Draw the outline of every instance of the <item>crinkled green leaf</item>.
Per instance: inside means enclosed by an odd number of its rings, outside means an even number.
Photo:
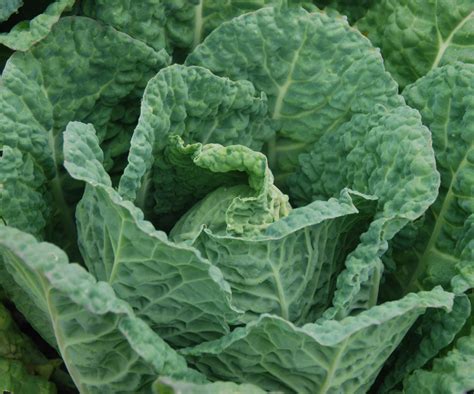
[[[123,0],[112,2],[105,0],[84,0],[81,5],[84,14],[107,23],[137,39],[142,40],[157,50],[169,46],[187,49],[192,49],[201,42],[208,34],[222,23],[245,13],[269,6],[279,6],[283,0],[252,0],[248,1],[214,0],[157,0],[135,1]],[[299,4],[305,2],[296,0],[291,0],[290,3]]]
[[[165,48],[167,36],[166,37],[165,25],[167,20],[166,11],[166,3],[174,1],[172,0],[142,0],[138,1],[122,0],[116,0],[112,2],[108,0],[84,0],[80,3],[83,14],[111,25],[118,30],[128,34],[133,37],[144,42],[157,50]]]
[[[47,394],[55,394],[58,393],[54,384],[39,376],[29,374],[25,366],[20,362],[16,360],[7,359],[0,357],[0,391],[3,393],[24,393]]]
[[[23,1],[21,0],[3,0],[1,5],[0,6],[0,22],[6,21],[11,15],[17,12],[19,8],[23,5]]]
[[[35,17],[30,21],[22,21],[12,28],[10,32],[6,33],[0,33],[0,44],[8,47],[14,50],[25,51],[31,48],[34,44],[43,39],[50,33],[53,27],[58,21],[63,12],[71,10],[76,0],[58,0],[52,2],[41,14]]]
[[[314,145],[310,153],[300,156],[300,169],[290,181],[291,194],[302,204],[306,204],[315,199],[325,199],[338,193],[342,188],[347,187],[377,197],[378,203],[374,219],[366,233],[362,235],[360,244],[346,259],[346,270],[339,276],[332,308],[326,312],[326,317],[344,316],[359,308],[366,308],[375,304],[378,295],[382,265],[380,257],[387,250],[387,242],[407,223],[414,220],[424,213],[436,197],[439,184],[439,175],[435,168],[435,161],[429,132],[422,124],[418,112],[404,105],[394,109],[376,106],[370,115],[355,115],[352,120],[320,139],[319,143]]]
[[[71,119],[93,120],[97,127],[101,126],[104,133],[114,106],[133,92],[135,96],[139,96],[138,88],[143,87],[149,77],[169,60],[165,52],[156,52],[142,43],[90,19],[81,17],[68,17],[61,20],[54,28],[48,38],[25,53],[15,53],[8,62],[2,76],[1,105],[1,119],[2,143],[19,148],[32,154],[34,159],[44,167],[48,176],[55,173],[53,152],[60,157],[61,138],[60,134]],[[63,91],[69,91],[70,95],[64,95]]]
[[[90,272],[98,279],[109,283],[120,298],[126,300],[134,308],[137,315],[143,319],[168,342],[181,347],[217,338],[229,332],[229,323],[236,320],[240,313],[231,304],[231,292],[220,271],[203,258],[191,247],[175,244],[168,240],[166,234],[155,230],[152,224],[143,219],[143,213],[129,202],[123,200],[111,186],[110,179],[102,166],[103,156],[92,126],[74,122],[69,124],[65,133],[65,166],[73,178],[85,181],[87,185],[84,196],[78,206],[76,215],[78,227],[80,249]]]
[[[258,150],[262,147],[264,141],[271,137],[273,131],[266,115],[267,110],[265,94],[256,93],[251,83],[243,81],[233,82],[228,79],[215,76],[209,71],[199,67],[189,67],[174,65],[162,70],[148,84],[143,98],[140,119],[132,138],[127,167],[120,181],[119,191],[124,197],[133,201],[148,213],[150,206],[161,213],[175,208],[176,200],[167,201],[160,182],[163,175],[169,178],[173,176],[165,173],[174,171],[170,163],[164,163],[163,157],[170,140],[169,136],[173,134],[179,135],[187,145],[198,141],[204,144],[212,142],[224,145],[239,144]],[[207,188],[194,198],[200,199],[211,189]],[[167,190],[166,193],[174,193],[173,199],[178,194],[176,190]],[[186,192],[180,190],[179,197],[186,198]]]
[[[156,381],[153,386],[154,394],[204,394],[202,393],[211,394],[264,394],[266,392],[256,386],[249,384],[238,384],[231,382],[216,382],[205,384],[196,384],[172,380],[164,377]]]
[[[247,1],[219,0],[167,0],[167,6],[169,14],[166,22],[167,36],[172,45],[182,48],[192,49],[202,42],[206,36],[223,23],[246,13],[254,11],[266,7],[275,7],[287,4],[297,6],[302,5],[309,9],[313,9],[310,1],[294,0],[251,0]]]
[[[436,67],[458,61],[469,63],[474,63],[474,3],[470,0],[402,0],[398,1],[386,0],[376,1],[365,17],[357,23],[357,27],[377,46],[381,48],[385,63],[387,68],[402,87],[415,81]]]
[[[186,64],[206,67],[214,73],[235,80],[247,80],[253,83],[256,89],[268,95],[270,117],[276,122],[278,132],[275,140],[270,142],[267,151],[270,165],[277,179],[277,185],[281,185],[287,173],[292,173],[297,165],[298,154],[309,149],[322,135],[331,133],[355,114],[369,112],[376,103],[392,106],[401,104],[402,100],[397,94],[397,85],[384,69],[380,54],[367,39],[349,25],[343,18],[330,16],[322,12],[309,13],[301,8],[269,8],[247,14],[223,24],[211,33],[187,58]]]
[[[111,287],[106,283],[97,281],[79,265],[70,263],[64,252],[52,244],[37,242],[32,236],[10,227],[0,225],[0,252],[4,260],[7,272],[16,283],[30,294],[30,302],[35,304],[49,320],[55,335],[58,348],[71,376],[79,391],[88,393],[149,391],[151,384],[159,374],[196,379],[200,379],[198,375],[189,371],[183,358],[172,349],[141,320],[134,315],[129,305],[116,297]]]
[[[262,315],[260,319],[236,330],[219,340],[203,344],[182,351],[199,369],[215,379],[253,383],[267,390],[295,391],[300,393],[329,392],[339,391],[351,393],[367,391],[385,361],[396,347],[419,315],[423,314],[426,308],[443,308],[449,311],[452,306],[454,295],[437,288],[432,291],[409,295],[398,301],[376,306],[354,317],[348,317],[340,321],[326,321],[320,324],[308,324],[302,327],[297,327],[282,318],[270,315]]]
[[[20,150],[4,145],[0,159],[0,224],[20,228],[38,237],[42,237],[50,214],[51,197],[47,190],[46,178],[41,168],[32,158],[30,154],[26,153],[22,154]],[[33,325],[43,336],[49,342],[54,344],[54,336],[47,322],[30,301],[29,296],[11,280],[6,272],[0,256],[0,275],[5,287],[9,289],[11,294],[17,304],[21,304],[23,310],[27,310],[30,316],[35,316]]]
[[[474,288],[474,214],[469,216],[464,225],[463,229],[464,235],[460,240],[458,246],[458,250],[462,250],[460,257],[460,261],[457,266],[456,274],[451,281],[451,285],[454,291],[458,293]]]
[[[459,339],[453,349],[444,356],[435,359],[431,369],[427,370],[418,370],[407,377],[404,381],[404,393],[410,394],[429,393],[443,393],[462,394],[470,392],[474,389],[474,328],[472,328],[470,334]]]
[[[248,12],[254,11],[264,7],[280,6],[287,3],[292,6],[303,6],[310,10],[316,9],[310,1],[298,0],[250,0],[244,1],[222,0],[147,0],[136,1],[122,0],[111,2],[107,0],[82,0],[81,5],[81,11],[86,15],[111,25],[117,29],[126,33],[139,40],[143,41],[155,49],[170,48],[190,50],[200,43],[212,31],[223,23]]]
[[[429,310],[419,319],[408,333],[392,356],[392,359],[388,361],[384,367],[387,372],[386,374],[382,371],[383,378],[382,385],[378,390],[382,393],[388,392],[394,387],[401,382],[409,374],[415,370],[424,366],[435,357],[443,349],[449,346],[453,341],[456,336],[462,329],[471,313],[471,305],[467,296],[463,294],[455,297],[452,310],[449,312],[439,309],[435,309]]]
[[[409,105],[419,110],[424,124],[431,129],[438,170],[441,174],[441,185],[438,198],[418,225],[406,228],[393,242],[391,257],[396,264],[396,270],[389,278],[387,286],[396,297],[416,289],[428,289],[438,283],[448,288],[453,277],[458,276],[452,281],[456,291],[461,292],[474,286],[474,83],[474,65],[458,63],[438,68],[405,89],[404,94]]]
[[[170,146],[165,151],[162,160],[165,165],[163,169],[155,171],[157,188],[157,206],[170,206],[167,210],[188,208],[200,198],[204,197],[206,192],[211,191],[221,185],[241,184],[247,186],[242,196],[234,193],[234,198],[224,198],[228,203],[218,221],[215,225],[223,228],[227,234],[244,234],[248,236],[259,233],[278,219],[287,215],[291,208],[288,202],[288,197],[273,185],[273,176],[268,168],[266,156],[241,145],[232,145],[225,147],[218,144],[209,144],[203,145],[199,143],[185,146],[179,136],[170,136]],[[193,220],[199,230],[201,224]]]
[[[164,52],[156,52],[151,48],[127,35],[83,17],[62,18],[53,28],[49,36],[25,53],[16,52],[7,63],[2,75],[0,94],[0,145],[8,145],[21,151],[24,155],[29,154],[36,167],[41,168],[48,180],[47,188],[52,194],[52,211],[47,224],[46,238],[57,242],[72,251],[75,227],[72,217],[72,207],[79,193],[61,169],[62,157],[62,131],[71,119],[90,121],[103,131],[102,140],[106,139],[107,127],[115,106],[131,95],[137,97],[149,77],[168,61],[168,55]],[[39,172],[34,178],[42,177]]]
[[[288,320],[299,323],[311,321],[320,316],[330,303],[337,276],[342,269],[345,256],[353,247],[367,220],[367,215],[359,213],[348,191],[343,191],[338,199],[333,198],[328,201],[317,201],[304,207],[293,210],[286,216],[268,225],[259,232],[228,233],[225,219],[229,212],[233,200],[243,191],[239,188],[222,188],[210,194],[179,221],[170,235],[178,240],[189,240],[205,257],[222,270],[225,278],[231,285],[235,305],[246,312],[243,321],[248,321],[259,317],[263,313],[274,313]],[[259,215],[250,210],[242,213],[261,226]],[[354,195],[356,199],[363,200],[365,196]],[[242,205],[246,204],[246,198],[241,197]]]
[[[20,150],[4,145],[0,159],[0,221],[9,226],[20,228],[37,236],[41,236],[48,220],[50,212],[50,199],[47,195],[46,184],[46,178],[42,170],[28,153],[23,154]]]
[[[122,174],[127,164],[127,158],[130,147],[130,140],[139,118],[140,110],[139,100],[133,96],[114,107],[106,133],[106,139],[101,142],[101,147],[104,152],[104,166],[108,173],[115,179],[113,184],[118,184],[118,180]]]

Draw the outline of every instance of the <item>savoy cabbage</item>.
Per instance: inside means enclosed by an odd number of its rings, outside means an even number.
[[[142,1],[62,0],[37,2],[9,0],[0,4],[0,274],[0,389],[14,393],[248,393],[285,392],[308,393],[421,392],[462,393],[474,389],[474,322],[472,312],[474,273],[474,6],[470,0],[435,1],[431,8],[416,0],[382,1],[225,0],[146,0]]]

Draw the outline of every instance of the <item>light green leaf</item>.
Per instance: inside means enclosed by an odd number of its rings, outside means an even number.
[[[438,198],[430,208],[422,221],[406,229],[394,240],[391,257],[396,264],[396,270],[389,278],[388,286],[396,297],[416,289],[428,289],[437,284],[449,287],[452,278],[459,274],[453,281],[456,291],[461,292],[474,286],[474,88],[474,65],[458,63],[438,68],[405,89],[404,94],[409,105],[419,110],[424,124],[431,129],[438,170],[441,174],[441,185]]]
[[[168,211],[176,204],[175,200],[167,201],[159,196],[164,193],[160,180],[166,171],[172,171],[170,164],[164,163],[162,158],[169,143],[169,135],[180,135],[186,145],[198,142],[205,144],[211,142],[224,145],[241,144],[258,151],[262,146],[264,141],[271,137],[273,130],[266,116],[267,110],[265,94],[256,93],[251,83],[243,81],[233,82],[228,79],[215,76],[209,71],[199,67],[189,67],[174,65],[160,71],[148,84],[143,98],[139,122],[133,134],[127,167],[120,181],[119,190],[122,196],[135,202],[139,207],[144,208],[146,215],[153,208],[161,213]],[[210,188],[194,198],[201,199]],[[167,192],[176,195],[176,191],[168,190]],[[179,192],[181,197],[187,193]]]
[[[164,377],[156,381],[153,386],[154,392],[156,394],[204,394],[202,393],[211,394],[264,394],[267,393],[256,386],[249,384],[238,384],[230,382],[216,382],[205,384],[196,384],[177,381]]]
[[[406,106],[402,106],[392,109],[377,105],[369,115],[356,115],[348,122],[324,137],[315,145],[310,153],[300,156],[300,168],[289,184],[292,191],[292,196],[302,204],[306,204],[316,199],[325,199],[338,193],[343,187],[349,187],[360,192],[377,197],[378,203],[373,222],[361,238],[361,242],[346,260],[346,270],[339,276],[332,308],[325,313],[326,318],[342,317],[360,308],[364,309],[375,304],[377,300],[382,270],[382,264],[380,258],[387,249],[387,243],[405,224],[419,218],[435,200],[439,183],[439,175],[435,168],[435,161],[429,131],[423,126],[418,112]]]
[[[0,221],[9,226],[20,228],[36,236],[41,236],[48,220],[50,213],[49,196],[46,189],[46,178],[41,168],[35,162],[29,154],[22,154],[20,150],[8,146],[4,146],[0,158]]]
[[[0,6],[0,22],[3,22],[7,20],[13,14],[17,12],[19,8],[23,5],[23,1],[21,0],[3,0],[2,4]]]
[[[25,51],[31,48],[34,44],[43,39],[50,33],[53,27],[58,21],[62,13],[71,10],[76,0],[58,0],[52,2],[43,13],[35,17],[30,21],[25,21],[21,22],[12,28],[10,32],[6,33],[0,33],[0,44],[8,47],[14,50]]]
[[[357,23],[357,27],[377,46],[381,48],[387,69],[402,87],[415,81],[436,67],[458,61],[469,63],[474,63],[474,3],[470,0],[427,0],[423,1],[411,0],[394,1],[390,0],[376,1],[365,17]]]
[[[474,326],[469,335],[459,339],[453,349],[444,356],[435,359],[430,370],[418,370],[404,380],[404,393],[410,394],[429,393],[439,394],[443,393],[462,394],[472,391],[474,388],[474,375],[472,372],[474,369]]]
[[[231,285],[235,305],[246,312],[243,321],[249,321],[258,318],[261,313],[274,313],[299,324],[313,320],[320,316],[330,303],[337,276],[342,269],[345,256],[354,246],[368,219],[367,212],[360,214],[353,201],[352,196],[362,205],[369,203],[366,196],[358,196],[345,190],[338,199],[333,198],[328,201],[318,201],[293,211],[263,228],[258,232],[228,233],[225,219],[232,207],[231,201],[246,189],[235,188],[222,188],[210,194],[178,222],[170,235],[178,240],[188,240],[207,258],[223,272],[225,278]],[[241,214],[262,227],[259,216],[250,210]],[[240,198],[244,207],[248,198]]]
[[[47,394],[56,394],[57,392],[56,388],[53,383],[49,382],[41,377],[29,374],[25,366],[20,362],[16,360],[7,359],[0,357],[0,391],[3,393],[24,393]]]
[[[136,317],[127,303],[118,299],[108,284],[97,281],[79,265],[70,263],[62,250],[49,243],[39,243],[32,236],[10,227],[0,226],[0,252],[4,260],[8,274],[18,285],[30,294],[30,302],[35,304],[49,320],[55,335],[58,348],[72,378],[80,392],[89,393],[98,393],[124,391],[133,392],[147,389],[159,374],[168,374],[172,376],[199,379],[199,376],[189,371],[183,358],[177,354],[141,320]]]
[[[199,368],[216,379],[253,383],[267,390],[294,391],[300,393],[323,393],[339,391],[348,393],[365,392],[370,387],[383,364],[418,317],[428,308],[438,308],[451,309],[454,295],[437,288],[432,291],[409,295],[398,301],[376,306],[354,317],[348,317],[340,321],[326,321],[321,324],[308,324],[302,327],[297,327],[282,318],[270,315],[262,315],[260,319],[234,331],[220,340],[202,344],[181,352]]]
[[[397,94],[397,85],[384,69],[380,54],[367,39],[349,25],[343,18],[330,16],[322,12],[309,13],[301,8],[275,8],[267,7],[232,20],[219,26],[186,59],[186,65],[198,65],[207,68],[217,75],[228,77],[233,80],[247,80],[253,83],[257,91],[265,92],[268,96],[270,117],[276,122],[278,132],[275,140],[270,141],[267,151],[270,166],[276,177],[278,186],[283,184],[285,176],[295,170],[299,153],[306,151],[325,134],[330,134],[340,125],[348,121],[355,114],[368,112],[378,103],[390,106],[398,105],[403,101]]]
[[[61,169],[62,159],[62,131],[71,119],[90,121],[102,130],[101,141],[107,138],[107,127],[116,105],[130,96],[138,97],[148,78],[169,60],[165,52],[156,52],[144,44],[90,19],[81,17],[62,18],[53,28],[49,36],[25,53],[16,52],[7,63],[1,78],[0,101],[0,145],[6,145],[19,150],[25,155],[29,154],[36,168],[41,168],[49,182],[47,187],[52,196],[52,210],[43,236],[62,245],[73,253],[75,228],[71,208],[77,200],[77,185],[73,185]],[[36,180],[42,176],[38,172]],[[42,229],[36,228],[37,233]]]
[[[287,197],[273,185],[273,176],[268,168],[266,156],[241,145],[232,145],[225,147],[218,144],[209,144],[203,145],[199,143],[185,146],[180,138],[176,135],[170,137],[170,146],[165,151],[162,159],[163,167],[155,171],[157,190],[155,199],[158,207],[169,207],[165,212],[187,208],[211,191],[221,185],[245,185],[242,194],[235,193],[232,198],[225,197],[223,203],[228,202],[227,206],[220,205],[219,211],[224,214],[218,217],[214,225],[223,228],[225,233],[232,234],[244,234],[248,236],[259,233],[278,219],[287,215],[291,208]],[[187,214],[185,221],[191,220],[199,232],[201,224]]]
[[[76,215],[78,227],[80,249],[90,272],[98,279],[109,283],[120,298],[126,301],[134,308],[137,315],[142,318],[168,342],[181,347],[217,338],[229,332],[229,324],[236,320],[240,313],[231,304],[231,292],[220,271],[206,260],[193,248],[172,243],[167,238],[166,234],[155,230],[152,224],[143,219],[143,213],[128,201],[124,201],[111,186],[110,180],[101,163],[102,155],[92,126],[74,122],[69,124],[65,133],[65,167],[75,179],[85,181],[87,185],[84,197],[78,205]]]

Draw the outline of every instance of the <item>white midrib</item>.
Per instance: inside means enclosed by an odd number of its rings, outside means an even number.
[[[455,197],[453,190],[453,187],[459,174],[464,166],[468,164],[467,158],[473,146],[473,144],[468,148],[463,158],[455,172],[453,174],[447,190],[448,190],[436,220],[436,223],[432,232],[429,240],[418,265],[417,269],[413,275],[412,279],[407,287],[408,290],[411,290],[412,286],[417,281],[420,274],[423,273],[428,263],[430,252],[435,246],[444,224],[445,224],[445,216]]]
[[[349,337],[342,342],[342,343],[333,360],[323,383],[318,393],[319,394],[325,394],[331,386],[332,381],[339,365],[341,358],[346,348],[349,341]]]
[[[120,256],[122,248],[123,233],[125,225],[125,221],[126,220],[122,219],[121,227],[119,231],[118,242],[117,247],[114,251],[114,259],[112,264],[112,268],[108,281],[108,283],[112,285],[114,281],[117,274],[118,267],[120,264]]]
[[[203,25],[203,1],[205,0],[200,0],[199,4],[195,7],[195,17],[194,30],[192,48],[194,48],[201,42]]]
[[[53,305],[50,300],[51,288],[44,287],[44,292],[49,315],[50,315],[51,323],[56,341],[58,345],[59,351],[69,373],[74,383],[79,390],[81,394],[89,394],[89,390],[81,383],[80,374],[76,368],[75,368],[73,363],[70,363],[68,358],[66,354],[66,347],[63,338],[58,329],[57,316],[58,316],[57,311],[53,311]]]
[[[287,77],[285,81],[282,85],[277,85],[278,92],[275,101],[274,109],[272,115],[272,119],[277,119],[281,116],[281,112],[283,105],[284,99],[293,81],[292,79],[294,70],[301,51],[306,41],[307,27],[306,25],[306,29],[304,33],[304,36],[299,47],[295,52],[291,61]],[[269,166],[272,167],[276,164],[277,156],[276,149],[277,151],[277,145],[276,141],[277,137],[276,134],[272,139],[268,141],[267,148],[267,154]]]
[[[288,320],[289,318],[289,314],[288,305],[286,301],[286,296],[280,278],[280,274],[279,269],[275,268],[272,264],[272,270],[277,290],[280,305],[281,315],[284,319]]]
[[[474,17],[474,11],[469,14],[459,22],[444,41],[442,39],[440,34],[439,37],[439,49],[436,57],[431,67],[431,69],[437,68],[439,64],[447,49],[451,44],[452,40],[457,32],[463,27],[468,20]]]
[[[296,50],[291,61],[287,77],[285,81],[282,85],[278,85],[278,93],[276,97],[274,109],[272,116],[273,119],[277,119],[280,117],[284,99],[293,81],[292,79],[295,67],[299,57],[299,55],[306,41],[306,30],[300,46],[297,50]]]

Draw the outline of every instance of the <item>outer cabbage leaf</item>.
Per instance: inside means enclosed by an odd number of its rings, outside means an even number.
[[[0,224],[23,229],[36,236],[41,236],[50,216],[50,205],[51,197],[46,186],[46,178],[41,167],[36,163],[28,153],[22,154],[20,150],[4,145],[0,159]],[[23,310],[28,310],[29,316],[35,316],[33,325],[50,343],[54,343],[54,336],[47,321],[43,318],[43,314],[30,301],[28,295],[11,280],[6,272],[0,256],[0,274],[3,283],[9,282],[5,287],[10,289],[15,297],[15,302],[22,305]],[[8,364],[8,368],[17,370],[17,366]],[[22,370],[19,366],[18,373]]]
[[[62,13],[71,10],[76,0],[58,0],[51,3],[44,12],[34,18],[30,21],[24,21],[19,23],[11,29],[11,31],[7,33],[0,33],[0,44],[8,47],[14,50],[25,51],[31,48],[34,44],[43,39],[50,33],[53,27],[58,21]],[[2,4],[2,9],[0,9],[0,21],[2,20],[1,16],[1,12],[4,6]],[[7,0],[7,5],[13,3],[9,0]]]
[[[16,282],[8,272],[5,264],[2,259],[2,255],[0,253],[0,288],[4,293],[4,298],[13,301],[16,307],[23,315],[28,317],[29,322],[36,332],[38,332],[41,337],[53,347],[57,349],[55,335],[50,323],[49,317],[45,314],[43,309],[31,301],[31,293]]]
[[[408,227],[393,241],[391,258],[396,264],[395,272],[387,278],[387,288],[391,290],[389,296],[396,297],[416,289],[428,289],[437,284],[449,287],[452,279],[457,292],[461,292],[474,286],[474,83],[474,65],[458,63],[438,68],[405,89],[404,94],[409,105],[419,110],[424,124],[431,129],[438,170],[441,174],[441,185],[438,198],[428,211],[422,221],[415,226]]]
[[[394,1],[388,0],[376,1],[365,17],[357,23],[357,27],[368,36],[373,43],[381,48],[387,69],[402,87],[416,80],[438,66],[459,61],[474,63],[474,3],[470,0],[429,0],[425,1],[409,0]]]
[[[474,375],[472,372],[474,369],[474,328],[472,328],[470,334],[459,339],[453,349],[445,355],[434,360],[431,370],[418,370],[407,377],[404,381],[404,393],[410,394],[427,393],[445,393],[462,394],[470,392],[474,389]]]
[[[20,361],[0,358],[0,390],[4,393],[24,393],[47,394],[56,394],[57,392],[56,388],[53,383],[49,382],[41,377],[29,374],[26,368]]]
[[[179,135],[187,145],[196,142],[206,143],[213,142],[225,145],[238,144],[244,145],[256,150],[261,148],[265,140],[271,137],[273,131],[266,115],[267,110],[265,94],[256,93],[251,83],[243,81],[233,82],[228,79],[215,76],[209,71],[199,67],[189,67],[174,65],[161,70],[148,84],[143,98],[139,122],[133,134],[127,166],[119,184],[119,192],[126,198],[133,201],[147,213],[154,208],[160,213],[165,212],[177,204],[174,200],[166,201],[161,180],[163,176],[169,178],[174,176],[166,173],[174,171],[174,163],[164,163],[165,150],[169,144],[171,134]],[[210,189],[206,187],[196,199],[202,198]],[[167,190],[167,194],[173,192],[173,198],[177,196],[177,191]],[[180,192],[180,198],[186,198],[186,193]]]
[[[142,318],[169,343],[181,347],[217,338],[229,332],[228,323],[236,320],[240,312],[231,306],[231,292],[220,271],[203,258],[191,247],[170,243],[165,233],[155,230],[152,224],[143,219],[143,213],[129,202],[123,200],[111,186],[111,182],[101,163],[103,158],[93,126],[74,122],[69,124],[65,133],[65,166],[73,178],[85,181],[87,185],[84,197],[78,205],[76,213],[80,248],[89,271],[98,279],[109,283],[120,298],[126,301],[134,308],[137,315]]]
[[[304,207],[293,210],[283,217],[265,225],[256,209],[248,205],[248,197],[242,197],[246,190],[239,187],[218,189],[190,210],[175,226],[170,235],[173,239],[190,241],[202,254],[223,271],[224,276],[231,286],[235,305],[246,312],[243,320],[247,321],[258,318],[261,313],[274,313],[288,320],[299,323],[311,321],[320,316],[330,303],[337,276],[342,269],[345,256],[354,246],[372,211],[370,201],[354,192],[343,191],[339,199],[333,198],[328,201],[317,201]],[[240,233],[230,232],[229,212],[238,198],[244,207],[238,216],[257,223],[254,228],[246,228]],[[363,208],[364,213],[359,214],[352,197],[357,201],[356,205]]]
[[[181,48],[193,48],[203,40],[208,34],[222,23],[244,13],[259,9],[264,6],[281,4],[281,0],[252,0],[243,2],[207,0],[150,0],[135,2],[124,0],[112,3],[106,0],[86,0],[81,3],[83,14],[98,19],[113,26],[117,29],[145,42],[156,49],[174,46]]]
[[[167,0],[167,6],[169,13],[166,26],[168,38],[173,46],[181,48],[192,49],[202,42],[206,36],[223,23],[243,14],[254,11],[264,7],[275,6],[280,6],[286,3],[297,6],[302,4],[308,9],[316,9],[310,1],[294,0],[252,0],[248,1],[218,0],[193,0],[189,1],[177,0]]]
[[[338,278],[337,287],[333,301],[334,306],[325,313],[326,318],[342,317],[360,308],[364,309],[375,304],[378,295],[382,265],[380,257],[387,250],[387,243],[403,226],[419,217],[435,200],[439,183],[439,175],[435,168],[435,161],[429,131],[423,126],[418,112],[406,106],[401,106],[394,109],[376,106],[370,115],[356,115],[347,123],[320,139],[319,143],[314,145],[311,152],[300,157],[301,167],[290,182],[291,194],[304,205],[315,199],[325,199],[338,193],[343,187],[349,187],[362,193],[377,196],[378,204],[374,219],[369,228],[361,237],[361,242],[346,260],[346,269]]]
[[[79,265],[70,263],[64,252],[52,244],[37,242],[32,236],[10,227],[0,226],[0,248],[9,276],[30,295],[30,301],[38,306],[49,320],[57,342],[57,346],[71,376],[79,391],[88,393],[149,391],[151,384],[160,373],[186,379],[202,379],[199,375],[187,369],[186,362],[142,321],[134,315],[129,305],[116,297],[111,287],[103,282],[98,282]],[[5,287],[3,276],[1,284]]]
[[[17,12],[19,8],[23,5],[23,1],[21,0],[3,0],[2,4],[0,6],[0,22],[6,21],[11,15]]]
[[[20,150],[4,145],[0,159],[0,220],[5,224],[22,229],[36,236],[40,236],[43,232],[50,214],[49,197],[45,185],[46,178],[42,170],[29,154],[23,154]]]
[[[166,47],[166,36],[165,25],[167,20],[166,11],[166,3],[173,0],[143,0],[139,1],[121,0],[116,0],[112,2],[108,0],[83,0],[81,3],[81,8],[84,15],[97,19],[112,26],[118,30],[128,34],[136,39],[143,41],[148,45],[158,50],[162,49]]]
[[[270,141],[267,151],[270,166],[276,177],[277,185],[282,185],[287,174],[292,173],[297,165],[298,154],[308,149],[325,134],[331,134],[337,127],[351,119],[354,114],[367,113],[378,103],[396,107],[404,101],[397,94],[397,85],[385,71],[380,53],[356,30],[350,27],[344,18],[330,16],[322,12],[309,13],[301,8],[268,8],[241,16],[223,24],[211,33],[186,59],[186,64],[204,66],[219,76],[226,76],[233,80],[250,80],[257,90],[267,93],[269,101],[269,115],[276,123],[278,132],[275,140]]]
[[[50,190],[53,201],[44,203],[53,206],[46,231],[41,235],[72,250],[75,229],[71,209],[78,192],[61,170],[62,156],[62,132],[70,119],[87,120],[104,130],[101,140],[107,139],[107,126],[114,108],[122,100],[132,95],[136,97],[148,78],[169,60],[165,52],[156,52],[144,44],[88,18],[71,17],[64,18],[55,25],[48,37],[24,53],[16,52],[7,63],[2,75],[0,94],[0,145],[7,145],[19,150],[25,155],[23,160],[28,160],[27,153],[35,164],[35,168],[41,168],[48,181],[46,188]],[[43,175],[35,172],[36,181]],[[35,230],[40,233],[40,226],[37,222]]]
[[[402,382],[405,377],[415,370],[422,367],[436,357],[441,350],[446,349],[450,345],[466,323],[471,313],[471,305],[467,296],[463,294],[455,297],[452,310],[448,312],[438,309],[429,310],[421,317],[417,321],[407,334],[388,362],[385,365],[379,377],[382,383],[379,389],[381,393],[389,392],[397,385]]]
[[[260,319],[236,330],[219,340],[199,345],[194,348],[185,349],[181,352],[200,369],[220,380],[228,380],[253,383],[267,390],[278,390],[302,393],[323,393],[336,391],[351,392],[366,392],[372,383],[384,362],[400,342],[406,332],[420,315],[428,308],[438,308],[451,309],[454,295],[437,288],[432,291],[408,295],[399,301],[386,303],[372,308],[354,317],[348,317],[340,321],[326,321],[320,324],[308,324],[302,327],[297,327],[282,318],[270,315],[262,315]]]
[[[184,393],[189,394],[204,394],[202,393],[211,394],[264,394],[265,392],[256,386],[249,384],[238,384],[231,382],[216,382],[205,384],[199,384],[177,381],[167,378],[161,378],[154,383],[153,388],[155,394],[180,394]]]

